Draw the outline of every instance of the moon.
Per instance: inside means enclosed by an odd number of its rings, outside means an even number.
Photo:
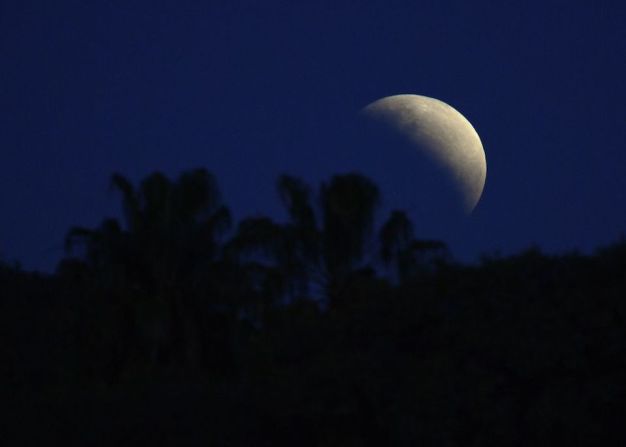
[[[451,177],[454,187],[461,196],[464,212],[471,214],[481,197],[486,177],[486,156],[479,135],[467,119],[459,112],[448,104],[430,97],[411,94],[402,94],[382,98],[371,103],[362,109],[362,113],[393,128],[397,132],[406,138],[422,153],[441,167]]]

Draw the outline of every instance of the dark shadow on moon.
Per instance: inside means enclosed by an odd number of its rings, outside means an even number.
[[[471,218],[463,209],[463,193],[454,181],[450,170],[440,165],[406,137],[392,130],[389,126],[371,119],[361,114],[357,114],[348,127],[347,132],[350,138],[349,151],[354,169],[373,179],[380,186],[383,202],[383,210],[402,209],[409,213],[414,223],[417,237],[447,239],[461,230]]]

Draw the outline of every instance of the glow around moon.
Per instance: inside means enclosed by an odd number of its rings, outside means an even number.
[[[470,122],[454,108],[439,100],[425,96],[406,94],[382,98],[366,106],[362,112],[368,116],[390,125],[407,138],[421,151],[450,173],[456,188],[462,194],[464,210],[469,213],[474,209],[480,198],[484,187],[486,176],[486,158],[480,138]]]

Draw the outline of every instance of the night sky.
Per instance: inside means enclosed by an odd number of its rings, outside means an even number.
[[[264,1],[3,0],[0,7],[0,260],[19,260],[26,269],[52,270],[63,253],[63,236],[72,225],[94,227],[105,217],[120,214],[119,197],[109,189],[110,174],[118,171],[136,182],[157,169],[175,177],[184,170],[205,166],[217,176],[225,200],[237,219],[260,213],[280,219],[284,217],[274,186],[278,173],[297,174],[314,185],[334,174],[357,170],[373,178],[383,190],[384,209],[401,208],[411,212],[418,237],[444,239],[458,259],[472,262],[482,253],[514,253],[535,244],[548,252],[587,251],[619,239],[626,231],[626,2],[617,0],[492,2],[462,1]],[[482,198],[471,217],[450,219],[431,215],[420,202],[413,173],[416,161],[411,151],[365,138],[357,118],[359,109],[383,96],[410,92],[442,99],[460,111],[473,124],[482,139],[487,159],[487,179]]]

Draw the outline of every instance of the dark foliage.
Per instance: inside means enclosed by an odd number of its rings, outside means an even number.
[[[211,174],[197,169],[172,181],[160,174],[149,175],[137,189],[122,176],[113,175],[113,185],[122,194],[125,222],[107,218],[97,229],[73,228],[68,235],[68,248],[83,247],[83,251],[62,261],[53,276],[24,272],[14,266],[0,264],[0,290],[2,402],[9,408],[3,445],[58,443],[63,445],[360,446],[504,446],[564,444],[605,445],[621,433],[626,391],[626,242],[620,241],[591,255],[545,255],[537,248],[506,258],[486,258],[478,265],[455,264],[443,243],[415,239],[411,222],[403,211],[394,211],[380,229],[373,228],[379,189],[359,174],[336,176],[315,191],[297,178],[282,176],[277,188],[290,217],[284,224],[259,216],[240,221],[233,234],[228,233],[230,219]]]

